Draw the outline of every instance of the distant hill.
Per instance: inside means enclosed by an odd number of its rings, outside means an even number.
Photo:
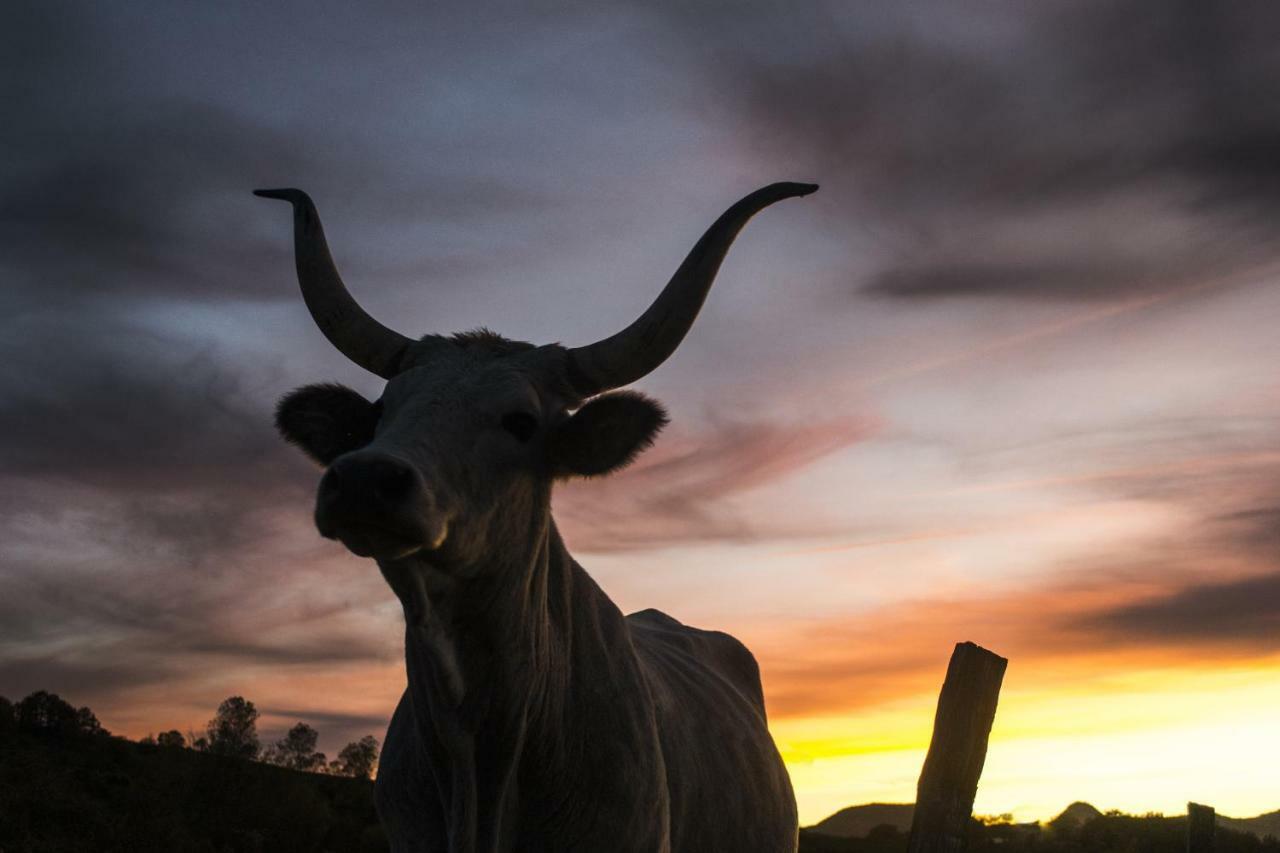
[[[808,829],[824,835],[849,838],[860,838],[865,836],[878,826],[889,825],[901,832],[909,831],[915,804],[895,804],[873,803],[847,807],[831,815]]]
[[[999,821],[971,821],[968,833],[968,853],[1145,853],[1180,853],[1186,849],[1187,816],[1128,815],[1117,812],[1102,813],[1087,803],[1073,803],[1057,817],[1045,823],[1016,824]],[[896,816],[902,826],[912,806],[876,804],[842,810],[830,819],[841,818],[839,823],[824,822],[800,831],[800,853],[907,853],[910,829],[899,829],[884,820]],[[1255,834],[1267,823],[1276,819],[1274,814],[1243,821],[1222,819],[1215,836],[1215,853],[1280,853],[1280,840]],[[866,833],[859,836],[840,836],[833,833],[843,828]]]
[[[1260,838],[1264,838],[1269,836],[1280,839],[1280,810],[1249,818],[1233,818],[1220,815],[1217,818],[1219,825],[1225,826],[1235,830],[1253,834]]]
[[[1259,838],[1273,837],[1280,838],[1280,810],[1249,818],[1234,818],[1219,814],[1217,818],[1218,825],[1237,831],[1251,834]],[[1076,801],[1069,806],[1059,815],[1047,823],[1054,825],[1067,823],[1077,828],[1103,815],[1100,811],[1089,803]]]
[[[1070,804],[1060,815],[1047,822],[1051,825],[1057,825],[1079,827],[1098,817],[1102,816],[1102,812],[1087,802],[1077,801]]]
[[[833,838],[856,839],[866,838],[877,827],[890,826],[900,833],[909,833],[914,808],[914,804],[895,804],[873,803],[844,808],[805,830],[808,835],[816,834]],[[1218,814],[1218,825],[1237,832],[1247,833],[1261,839],[1269,837],[1280,839],[1280,810],[1249,818],[1233,818]],[[1105,815],[1090,803],[1077,800],[1044,825],[1068,831],[1076,831]]]

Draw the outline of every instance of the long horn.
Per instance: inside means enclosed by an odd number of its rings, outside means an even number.
[[[641,316],[622,331],[595,343],[570,350],[569,378],[576,390],[584,396],[589,396],[636,381],[656,368],[672,355],[692,326],[724,258],[737,235],[751,217],[767,206],[784,199],[812,194],[818,185],[784,182],[769,185],[750,194],[729,208],[701,237],[659,296]]]
[[[297,188],[254,190],[256,196],[288,201],[293,205],[295,232],[295,258],[298,277],[305,303],[320,330],[337,349],[358,365],[386,379],[392,378],[398,371],[406,349],[413,341],[383,325],[366,313],[348,292],[331,257],[315,205],[306,193]]]

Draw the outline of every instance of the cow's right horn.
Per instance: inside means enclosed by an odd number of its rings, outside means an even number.
[[[569,350],[569,378],[576,391],[586,397],[631,383],[651,372],[673,353],[692,326],[727,252],[740,230],[753,215],[769,205],[787,198],[807,195],[817,190],[817,185],[785,182],[769,185],[750,194],[733,205],[705,232],[652,305],[636,320],[623,330],[598,342]]]
[[[388,380],[398,373],[403,357],[412,340],[381,324],[362,309],[347,290],[331,257],[315,205],[306,193],[296,188],[254,190],[254,195],[288,201],[293,205],[295,232],[295,258],[298,277],[305,303],[319,328],[337,349],[358,365]]]

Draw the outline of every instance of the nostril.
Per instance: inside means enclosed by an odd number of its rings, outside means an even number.
[[[412,489],[415,480],[413,471],[408,466],[398,462],[388,461],[381,464],[375,480],[375,488],[379,496],[386,500],[395,500],[405,497]]]
[[[317,507],[325,512],[349,516],[357,516],[397,509],[409,502],[420,488],[420,479],[412,466],[393,457],[364,453],[348,456],[336,461],[322,476],[318,491]]]

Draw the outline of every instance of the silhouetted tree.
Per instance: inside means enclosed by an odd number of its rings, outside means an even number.
[[[215,717],[206,726],[207,745],[206,750],[210,753],[253,760],[258,756],[261,748],[256,729],[259,713],[253,703],[240,696],[233,696],[224,700],[219,706]]]
[[[77,730],[81,734],[101,736],[110,734],[101,725],[95,714],[87,706],[79,708],[76,712],[76,718]]]
[[[19,728],[25,731],[66,736],[73,736],[79,732],[80,716],[75,708],[55,694],[42,690],[31,693],[16,705],[16,719]]]
[[[168,748],[184,748],[186,745],[186,740],[182,734],[176,730],[169,730],[158,735],[155,740],[158,746]]]
[[[16,729],[17,725],[15,707],[13,703],[5,697],[0,696],[0,737],[8,736]]]
[[[324,753],[316,751],[318,733],[315,729],[303,722],[298,722],[284,737],[266,750],[265,760],[270,763],[296,770],[312,772],[325,768],[326,758]]]
[[[358,741],[350,743],[339,752],[337,760],[330,763],[330,771],[337,775],[368,779],[372,778],[379,754],[379,742],[373,735],[367,735]]]

